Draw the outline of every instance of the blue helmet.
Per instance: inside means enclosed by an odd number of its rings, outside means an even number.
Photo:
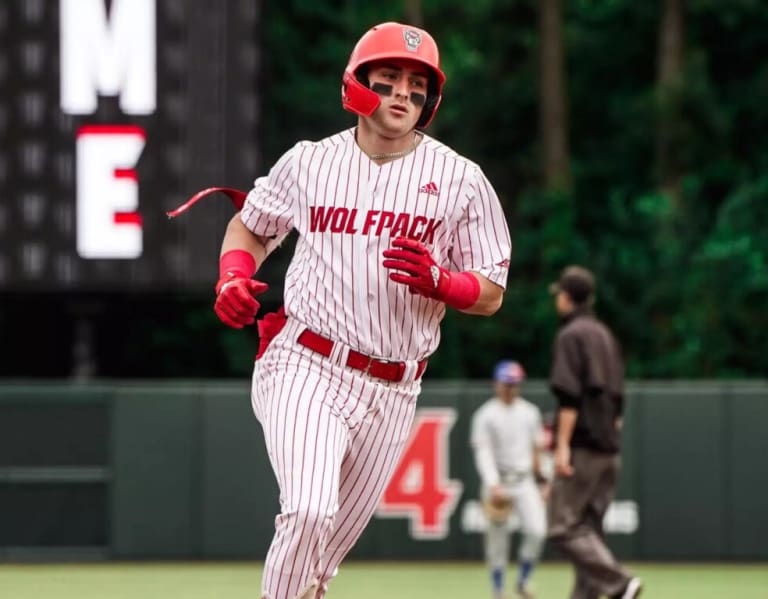
[[[517,385],[521,383],[525,380],[526,376],[524,369],[520,364],[514,361],[506,360],[498,363],[494,370],[494,381],[498,383]]]

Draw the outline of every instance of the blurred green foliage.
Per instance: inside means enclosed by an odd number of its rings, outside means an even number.
[[[679,87],[658,94],[655,81],[660,3],[629,0],[581,0],[564,3],[565,32],[573,189],[568,195],[551,193],[540,186],[538,148],[538,28],[536,0],[422,0],[423,25],[437,38],[448,78],[442,105],[429,133],[481,165],[493,183],[505,207],[515,246],[504,306],[495,318],[485,319],[449,312],[443,327],[443,344],[429,366],[431,377],[488,377],[495,361],[505,356],[521,360],[532,377],[546,376],[556,319],[547,285],[567,263],[581,263],[593,269],[599,279],[597,312],[614,327],[624,346],[630,377],[763,377],[768,371],[768,353],[763,332],[768,329],[768,141],[768,4],[760,0],[692,0],[687,3],[685,69]],[[263,4],[264,74],[260,83],[263,100],[263,171],[298,139],[317,139],[354,124],[356,118],[340,109],[340,77],[354,42],[372,23],[403,19],[402,3],[370,3],[359,0],[291,0]],[[674,202],[660,193],[654,153],[656,125],[666,111],[673,115],[667,132],[683,175],[681,197]],[[281,251],[270,267],[275,274],[285,267],[291,251]],[[243,351],[227,334],[227,349]]]

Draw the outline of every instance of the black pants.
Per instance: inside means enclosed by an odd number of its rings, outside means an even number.
[[[601,595],[612,596],[621,594],[631,578],[617,561],[605,543],[602,524],[603,518],[614,496],[620,468],[620,455],[608,454],[582,449],[573,449],[572,454],[573,475],[569,477],[557,476],[554,481],[548,505],[549,539],[573,564],[575,571],[575,583],[570,599],[598,599]]]

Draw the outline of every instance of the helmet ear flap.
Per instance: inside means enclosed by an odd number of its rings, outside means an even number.
[[[379,95],[369,89],[367,84],[362,84],[355,75],[347,71],[344,74],[342,82],[342,102],[345,109],[365,116],[371,116],[379,106],[381,102]]]

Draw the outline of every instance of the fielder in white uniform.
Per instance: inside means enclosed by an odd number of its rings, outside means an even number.
[[[486,561],[490,570],[494,599],[503,599],[505,586],[504,577],[510,551],[509,510],[503,509],[510,506],[518,516],[522,537],[518,554],[519,568],[516,589],[519,596],[527,599],[533,596],[529,583],[532,572],[541,555],[546,535],[546,512],[541,490],[538,485],[543,480],[541,452],[544,442],[541,413],[538,407],[519,395],[519,387],[525,378],[524,370],[517,362],[503,360],[494,369],[495,395],[479,407],[473,416],[471,426],[471,440],[476,466],[481,480],[483,502],[487,507],[488,523],[485,535],[485,547]]]
[[[253,324],[259,307],[256,297],[267,285],[252,278],[264,260],[293,229],[299,237],[284,285],[284,313],[259,320],[260,330],[274,337],[254,365],[252,407],[264,431],[269,456],[280,488],[280,508],[262,579],[262,595],[268,599],[323,598],[331,578],[370,520],[407,441],[427,359],[439,346],[441,321],[448,306],[470,314],[490,316],[499,309],[507,279],[511,246],[506,220],[494,190],[478,166],[423,132],[439,108],[444,81],[435,40],[424,30],[397,23],[383,23],[366,32],[354,48],[342,80],[342,105],[357,116],[357,126],[316,142],[300,141],[280,158],[267,175],[259,178],[223,237],[215,311],[224,324],[237,328]]]

